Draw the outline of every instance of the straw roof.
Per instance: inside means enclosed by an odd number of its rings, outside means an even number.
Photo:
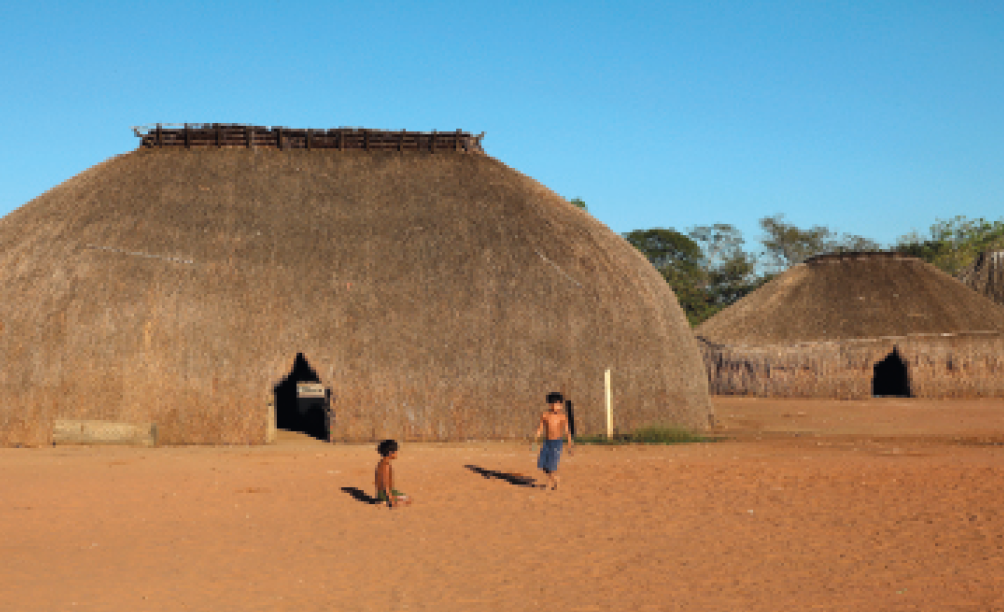
[[[696,329],[696,335],[711,343],[726,345],[783,345],[807,342],[822,342],[884,337],[933,334],[999,333],[1004,331],[1004,309],[932,266],[918,259],[894,253],[843,253],[816,257],[788,270],[766,285],[705,322]]]
[[[299,352],[334,394],[337,439],[450,439],[523,437],[534,428],[546,391],[563,390],[574,402],[578,432],[595,433],[604,429],[603,371],[612,368],[616,423],[621,430],[658,422],[705,428],[711,413],[700,353],[667,283],[635,249],[603,225],[535,181],[482,154],[205,147],[189,149],[145,148],[113,158],[63,183],[0,220],[0,279],[5,293],[0,316],[0,443],[46,443],[54,418],[86,418],[157,423],[160,441],[186,443],[259,443],[265,440],[273,388],[290,370]]]
[[[1004,305],[1004,250],[989,250],[978,255],[972,264],[958,273],[957,278],[969,287],[993,300],[998,304]]]
[[[895,253],[846,253],[816,257],[793,268],[696,328],[712,393],[783,397],[817,397],[861,399],[876,395],[931,397],[1004,397],[1004,309],[927,263]]]

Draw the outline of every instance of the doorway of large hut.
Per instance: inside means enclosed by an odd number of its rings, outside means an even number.
[[[872,393],[874,397],[911,397],[907,364],[895,349],[882,360],[876,363],[873,368]]]
[[[317,374],[302,353],[297,353],[292,368],[286,377],[274,387],[274,404],[276,423],[278,429],[303,433],[319,440],[329,441],[330,411],[330,391],[323,387]]]

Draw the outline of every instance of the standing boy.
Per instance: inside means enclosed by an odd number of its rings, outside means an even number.
[[[379,502],[386,502],[392,508],[401,505],[410,505],[411,499],[399,491],[393,488],[393,470],[390,462],[397,458],[399,450],[398,442],[388,439],[380,443],[377,448],[381,458],[376,468],[375,475],[376,495]]]
[[[567,435],[570,456],[573,452],[573,440],[568,424],[567,416],[563,413],[564,401],[562,393],[549,393],[546,399],[549,409],[542,414],[538,428],[534,436],[534,444],[544,433],[545,437],[538,459],[538,468],[543,470],[547,476],[552,490],[557,490],[559,483],[559,478],[557,474],[558,466],[563,445],[562,435]]]

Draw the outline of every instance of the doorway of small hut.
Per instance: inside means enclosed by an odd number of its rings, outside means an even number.
[[[297,353],[292,368],[285,378],[274,386],[274,404],[276,424],[277,429],[302,433],[322,441],[330,441],[330,409],[330,390],[323,387],[317,374],[302,353]]]
[[[911,397],[908,369],[906,364],[896,348],[883,359],[875,364],[873,368],[872,393],[874,397]]]

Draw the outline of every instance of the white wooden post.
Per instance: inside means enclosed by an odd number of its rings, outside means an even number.
[[[606,416],[606,421],[607,435],[608,439],[613,438],[613,420],[612,401],[611,378],[611,372],[609,368],[605,372],[605,394]]]
[[[266,429],[265,444],[273,444],[277,438],[277,421],[275,411],[274,401],[267,401],[267,420]]]

